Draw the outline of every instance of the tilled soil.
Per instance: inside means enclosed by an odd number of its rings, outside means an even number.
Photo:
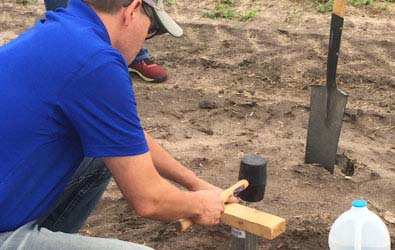
[[[274,241],[259,239],[259,249],[296,249],[307,250],[328,249],[327,242],[330,226],[338,215],[350,207],[353,198],[367,198],[369,209],[380,215],[387,225],[393,240],[395,231],[395,22],[394,3],[388,3],[387,10],[347,8],[346,12],[337,77],[339,87],[349,95],[339,146],[338,162],[333,176],[320,166],[304,164],[304,158],[309,110],[310,85],[326,82],[326,62],[330,15],[317,13],[311,2],[270,1],[242,1],[235,4],[241,9],[258,3],[262,8],[257,17],[249,23],[204,18],[202,14],[213,8],[215,1],[195,2],[179,0],[167,8],[184,28],[185,34],[180,40],[167,36],[152,39],[146,44],[154,58],[168,68],[169,78],[164,84],[148,84],[133,76],[142,121],[145,128],[173,155],[203,178],[225,188],[237,180],[241,156],[254,153],[268,158],[268,181],[264,201],[246,205],[287,218],[287,231]],[[113,181],[98,207],[81,232],[85,234],[103,237],[113,237],[146,244],[157,249],[229,249],[230,229],[223,225],[208,228],[196,226],[186,233],[177,233],[172,222],[164,223],[151,221],[137,216],[126,204]],[[34,20],[42,16],[44,6],[40,3],[21,4],[3,0],[0,6],[0,44],[5,43],[34,24]]]

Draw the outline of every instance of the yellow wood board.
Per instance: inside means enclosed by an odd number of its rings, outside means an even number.
[[[285,219],[280,217],[251,208],[238,204],[229,204],[225,206],[225,210],[221,217],[221,220],[223,223],[231,226],[248,232],[262,237],[268,239],[274,239],[285,231]]]

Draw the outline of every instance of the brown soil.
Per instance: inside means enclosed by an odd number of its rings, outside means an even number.
[[[389,3],[387,10],[347,8],[337,78],[340,89],[350,94],[340,140],[338,163],[333,176],[321,167],[303,164],[309,111],[310,83],[325,83],[325,73],[330,14],[319,14],[310,2],[281,0],[260,2],[261,10],[253,21],[246,23],[204,18],[203,13],[213,8],[216,3],[212,0],[202,2],[178,0],[168,8],[184,28],[186,34],[180,39],[165,36],[151,40],[147,45],[155,59],[169,68],[169,80],[163,84],[147,84],[135,78],[135,89],[144,126],[175,157],[193,169],[203,178],[223,187],[229,186],[237,180],[240,160],[245,153],[256,153],[268,159],[268,181],[264,201],[247,205],[287,218],[287,232],[273,241],[260,239],[258,249],[300,249],[307,250],[328,249],[327,242],[329,229],[335,218],[350,207],[351,199],[364,198],[369,201],[369,209],[380,215],[386,223],[393,239],[395,228],[395,3]],[[146,244],[157,249],[229,249],[230,229],[223,225],[208,228],[195,226],[187,233],[176,233],[173,223],[160,223],[140,218],[128,207],[113,181],[95,212],[89,219],[81,233],[103,237],[113,237]],[[43,4],[39,3],[25,5],[7,0],[1,0],[0,5],[0,44],[7,42],[33,24],[35,19],[43,15]],[[241,9],[258,3],[245,0],[235,3]],[[344,173],[354,174],[346,179]]]

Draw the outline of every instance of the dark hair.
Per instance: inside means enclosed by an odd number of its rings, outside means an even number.
[[[90,5],[97,10],[100,11],[111,14],[116,12],[122,7],[126,7],[131,4],[133,0],[82,0],[85,2]]]

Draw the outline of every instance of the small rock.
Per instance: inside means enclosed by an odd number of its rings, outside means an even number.
[[[203,100],[199,102],[199,108],[204,109],[214,109],[218,108],[218,103],[214,100]]]
[[[257,106],[257,102],[255,101],[245,101],[247,102],[239,103],[238,102],[238,106],[247,107],[253,107]]]
[[[377,179],[381,178],[380,174],[379,173],[375,171],[371,171],[370,176],[371,179]]]
[[[197,129],[197,130],[204,133],[208,135],[213,135],[214,133],[212,129],[210,128],[200,127],[198,128]]]
[[[277,249],[283,248],[284,247],[284,243],[281,243],[277,245]]]

